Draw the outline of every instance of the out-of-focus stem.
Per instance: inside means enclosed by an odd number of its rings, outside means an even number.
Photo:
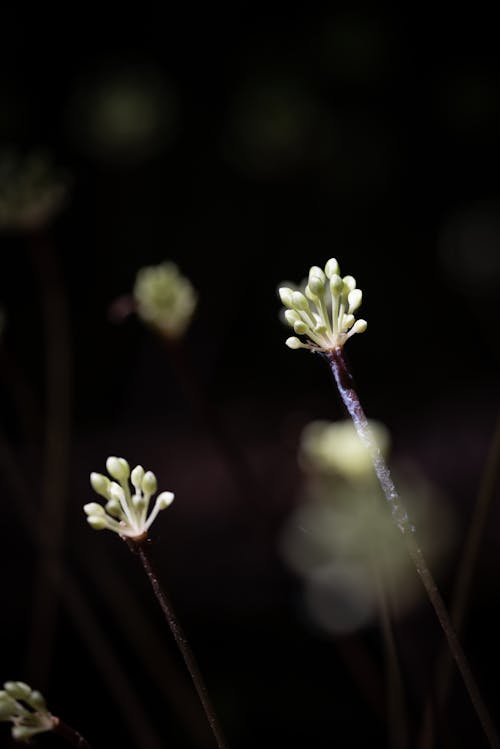
[[[356,429],[358,435],[371,456],[373,466],[378,480],[389,506],[393,520],[402,534],[410,557],[421,580],[448,642],[449,648],[459,670],[473,706],[491,747],[495,749],[500,749],[500,741],[488,711],[484,703],[466,658],[451,622],[448,612],[421,550],[415,538],[415,530],[402,503],[391,476],[390,471],[373,437],[365,414],[354,386],[353,380],[340,348],[324,354],[335,380],[339,393]]]
[[[45,424],[43,493],[40,512],[45,522],[39,524],[40,532],[40,559],[35,580],[32,625],[27,657],[28,667],[33,681],[43,686],[46,682],[50,666],[57,613],[57,589],[50,583],[51,569],[57,569],[61,563],[61,553],[65,520],[65,497],[69,464],[71,385],[71,364],[69,318],[68,304],[63,282],[48,236],[32,236],[31,241],[32,260],[39,280],[45,343]]]
[[[164,589],[154,568],[149,547],[149,538],[143,539],[127,539],[128,546],[138,557],[151,585],[158,602],[167,622],[190,675],[209,724],[219,749],[228,749],[228,747],[198,665],[187,639],[178,620],[171,603]]]
[[[500,415],[497,422],[478,493],[463,552],[460,559],[452,598],[451,617],[455,630],[459,634],[463,628],[465,617],[467,600],[469,595],[481,540],[490,508],[498,473],[500,454]],[[452,671],[449,650],[445,648],[439,656],[435,677],[437,710],[442,710],[445,706],[451,682]],[[419,744],[419,749],[429,749],[433,744],[432,719],[432,705],[429,701],[425,709]]]

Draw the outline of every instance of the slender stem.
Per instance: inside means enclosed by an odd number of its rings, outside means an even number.
[[[161,608],[190,675],[219,749],[228,749],[228,745],[225,739],[198,665],[196,660],[171,604],[154,568],[149,547],[149,538],[143,539],[126,539],[128,546],[139,558]]]
[[[374,584],[377,594],[379,614],[379,624],[383,639],[385,658],[387,704],[386,708],[388,721],[389,745],[392,749],[408,749],[409,745],[408,736],[407,714],[403,681],[392,623],[388,595],[377,559],[372,557],[370,561],[373,572]]]
[[[451,617],[455,630],[459,634],[463,627],[466,611],[466,607],[481,541],[494,493],[494,489],[499,467],[500,455],[500,417],[499,415],[487,458],[464,548],[460,561],[452,598]],[[442,709],[446,702],[451,680],[451,661],[448,650],[441,652],[435,675],[436,687],[436,700],[438,709]],[[420,749],[429,749],[433,744],[432,729],[432,705],[428,703],[425,710],[419,743]]]
[[[54,720],[54,726],[53,731],[58,734],[73,746],[79,749],[91,749],[90,745],[84,737],[77,731],[59,718],[55,717]]]
[[[45,349],[45,411],[44,477],[41,510],[45,523],[40,525],[40,559],[35,580],[32,622],[27,658],[32,680],[42,685],[46,682],[51,660],[56,625],[58,600],[57,590],[49,584],[50,566],[60,567],[64,533],[68,465],[69,461],[71,393],[71,372],[70,335],[68,302],[59,267],[48,236],[35,235],[30,238],[32,258],[37,274],[40,288]]]
[[[500,749],[500,740],[481,696],[465,655],[459,642],[442,598],[415,537],[415,530],[401,501],[392,479],[389,469],[371,433],[368,422],[353,383],[352,377],[340,348],[325,354],[343,402],[352,419],[358,435],[371,456],[374,469],[380,485],[390,508],[393,519],[403,536],[408,551],[447,639],[450,650],[462,677],[465,686],[482,727],[491,747],[495,749]]]

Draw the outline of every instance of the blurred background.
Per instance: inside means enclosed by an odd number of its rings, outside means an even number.
[[[196,11],[188,7],[82,14],[4,13],[0,48],[0,469],[2,517],[1,681],[19,677],[44,691],[54,712],[79,728],[95,747],[210,747],[212,742],[174,646],[136,561],[117,537],[88,528],[81,507],[93,498],[87,479],[114,453],[157,473],[160,488],[176,491],[175,502],[152,527],[153,554],[195,651],[232,747],[306,747],[417,746],[426,705],[433,701],[436,663],[443,637],[403,553],[388,561],[392,636],[404,689],[395,688],[374,585],[367,547],[400,549],[399,537],[385,526],[384,504],[369,481],[313,459],[303,430],[314,420],[339,421],[345,417],[327,368],[318,356],[287,350],[276,290],[282,281],[298,282],[333,255],[363,290],[368,331],[349,342],[347,353],[367,414],[382,423],[389,453],[446,600],[450,601],[479,494],[485,508],[462,637],[484,695],[497,721],[499,512],[495,482],[498,433],[500,230],[500,56],[493,14],[454,8],[453,16],[377,9],[364,4],[339,3],[298,9],[252,5]],[[139,268],[173,260],[197,291],[197,308],[182,340],[169,343],[134,314],[130,298]],[[435,710],[434,740],[439,747],[483,746],[481,732],[458,677],[454,676],[445,706]],[[376,514],[360,524],[374,530],[366,537],[354,522],[369,494]]]

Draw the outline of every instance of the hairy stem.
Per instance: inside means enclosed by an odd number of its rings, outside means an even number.
[[[143,539],[127,539],[128,546],[138,556],[167,622],[190,675],[209,724],[219,749],[229,749],[223,733],[196,660],[171,604],[154,568],[149,547],[149,538]]]
[[[58,734],[74,747],[81,749],[91,749],[90,745],[84,737],[77,731],[69,725],[57,717],[54,720],[54,726],[53,731]]]
[[[330,367],[343,402],[353,422],[358,435],[371,456],[374,469],[378,480],[389,506],[393,520],[403,535],[409,555],[422,582],[447,640],[449,648],[459,670],[473,706],[491,747],[495,749],[500,749],[500,741],[487,709],[481,696],[465,655],[459,642],[442,598],[415,537],[415,528],[412,524],[398,494],[388,467],[371,433],[367,419],[354,386],[351,374],[340,349],[336,349],[325,355]]]

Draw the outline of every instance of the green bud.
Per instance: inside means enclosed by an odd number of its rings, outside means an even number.
[[[355,278],[349,275],[348,275],[343,278],[344,287],[349,291],[353,291],[356,287],[356,282]]]
[[[305,290],[305,296],[311,301],[316,304],[320,301],[317,294],[313,292],[309,286],[310,285],[306,285]]]
[[[299,335],[303,335],[308,333],[309,327],[302,321],[298,321],[293,324],[294,331]]]
[[[325,266],[325,273],[327,278],[331,279],[333,275],[338,275],[340,272],[339,265],[335,257],[328,260]]]
[[[356,322],[352,328],[351,331],[352,334],[365,332],[367,328],[367,323],[365,320],[361,319],[357,321]]]
[[[295,309],[304,311],[309,309],[309,305],[307,300],[305,296],[300,292],[296,291],[292,293],[292,305]]]
[[[121,505],[119,501],[115,499],[111,499],[106,505],[105,509],[108,514],[117,519],[122,519],[123,513]]]
[[[83,509],[86,515],[92,515],[97,515],[96,516],[105,514],[105,510],[100,504],[92,502],[84,505]]]
[[[297,311],[289,309],[288,308],[285,312],[285,317],[288,323],[293,327],[294,323],[300,320],[300,316]]]
[[[285,287],[281,287],[278,291],[281,300],[284,305],[289,308],[293,307],[292,298],[292,289]]]
[[[348,330],[353,326],[355,319],[354,315],[350,314],[345,314],[343,317],[342,325],[344,329],[344,330]]]
[[[354,289],[349,292],[348,296],[349,312],[353,312],[360,307],[362,300],[362,291],[359,289]]]
[[[120,482],[126,481],[130,475],[130,470],[128,462],[125,459],[112,456],[107,459],[106,464],[106,468],[109,474],[115,479]]]
[[[336,296],[342,292],[343,288],[343,283],[342,279],[338,274],[333,274],[330,280],[330,286],[332,294]]]
[[[0,698],[0,721],[8,721],[14,716],[18,714],[17,706],[16,701],[6,695],[5,697]]]
[[[318,277],[324,281],[325,281],[325,275],[322,269],[318,266],[312,266],[309,271],[309,277],[314,276]]]
[[[21,699],[25,699],[29,697],[31,693],[31,689],[29,685],[23,682],[19,681],[9,681],[4,683],[4,687],[5,691],[15,700]]]
[[[134,508],[139,511],[143,509],[146,505],[146,501],[142,495],[137,494],[132,497],[132,503]]]
[[[105,519],[103,516],[91,515],[87,517],[87,521],[91,527],[95,530],[102,530],[106,528],[107,524]]]
[[[107,477],[101,474],[93,472],[90,476],[90,481],[91,485],[95,492],[107,500],[109,497],[109,493],[110,483],[111,483]]]
[[[142,481],[145,473],[143,468],[141,465],[137,465],[131,472],[131,481],[136,490],[138,491],[140,490]]]
[[[34,728],[26,726],[21,725],[17,725],[12,727],[12,737],[17,741],[29,741],[38,731]]]
[[[298,349],[303,347],[303,345],[301,341],[296,337],[289,337],[286,341],[286,346],[287,346],[292,349]]]
[[[110,495],[110,499],[120,502],[124,499],[124,494],[123,490],[120,485],[114,482],[110,482],[110,489],[109,493]]]
[[[42,694],[36,690],[32,690],[29,700],[29,704],[37,710],[42,711],[46,710],[46,703],[44,698]]]
[[[166,508],[173,502],[174,498],[174,493],[168,491],[164,491],[158,495],[157,500],[156,498],[156,503],[160,510],[162,510]]]
[[[147,471],[144,476],[142,482],[142,490],[146,493],[150,495],[157,491],[157,480],[155,475],[152,471]]]

